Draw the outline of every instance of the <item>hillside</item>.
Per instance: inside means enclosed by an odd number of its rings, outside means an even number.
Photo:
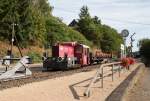
[[[36,46],[28,46],[28,48],[22,48],[21,51],[23,55],[27,55],[31,57],[34,63],[35,62],[41,62],[43,53],[44,51],[44,49]],[[7,53],[7,50],[10,49],[11,46],[10,45],[8,42],[4,42],[0,41],[0,48],[1,46],[0,51],[0,59],[4,57]],[[17,47],[15,45],[13,48],[13,53],[14,57],[20,57],[20,53]]]
[[[122,41],[121,37],[115,29],[107,25],[103,25],[101,24],[101,20],[97,17],[91,17],[87,6],[83,6],[79,15],[79,19],[77,19],[77,25],[72,27],[68,27],[61,19],[52,15],[52,11],[56,8],[51,7],[48,1],[49,0],[1,0],[0,3],[0,42],[1,40],[0,45],[4,48],[0,48],[0,56],[4,56],[9,48],[8,48],[10,41],[12,37],[12,35],[15,39],[14,43],[16,51],[14,53],[15,56],[18,56],[18,54],[16,46],[18,42],[24,54],[22,55],[29,55],[34,58],[38,59],[39,58],[41,59],[42,52],[46,49],[51,47],[54,43],[58,42],[71,41],[75,41],[88,45],[93,48],[98,48],[105,52],[119,51],[120,45]],[[29,51],[32,50],[32,52]]]

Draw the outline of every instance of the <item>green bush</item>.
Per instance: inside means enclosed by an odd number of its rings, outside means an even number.
[[[59,41],[59,42],[72,41],[77,41],[84,44],[88,45],[92,45],[92,43],[86,39],[84,35],[83,36],[80,32],[73,30],[74,29],[68,27],[68,26],[64,24],[58,19],[54,17],[51,17],[47,19],[46,22],[47,33],[48,33],[47,37],[47,41],[51,43],[52,44],[53,44]]]
[[[31,59],[33,64],[34,63],[42,62],[42,58],[40,54],[35,52],[29,52],[28,55]]]
[[[150,63],[150,39],[144,39],[140,41],[140,53],[143,59],[145,64],[148,65],[150,65],[149,61]]]

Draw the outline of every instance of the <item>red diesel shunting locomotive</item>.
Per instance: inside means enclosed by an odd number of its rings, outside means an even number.
[[[49,57],[44,60],[43,64],[43,68],[48,69],[50,68],[55,69],[62,69],[66,68],[73,67],[77,64],[81,65],[82,66],[88,65],[90,64],[89,51],[89,47],[85,45],[77,43],[78,42],[65,42],[61,43],[58,43],[52,47],[52,57]]]
[[[65,42],[61,43],[58,43],[52,47],[52,57],[46,57],[46,58],[43,62],[43,68],[47,70],[50,68],[53,69],[66,69],[70,67],[75,67],[76,65],[85,66],[91,64],[93,64],[95,60],[93,62],[93,58],[91,54],[90,56],[90,48],[88,46],[81,44],[80,44],[76,42]],[[99,63],[102,59],[99,58],[101,57],[96,57],[96,62]]]

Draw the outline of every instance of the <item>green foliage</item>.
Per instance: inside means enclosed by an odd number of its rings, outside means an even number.
[[[61,21],[56,18],[52,17],[48,18],[46,22],[47,28],[47,32],[48,34],[47,39],[50,44],[51,42],[51,45],[57,42],[70,41],[78,41],[78,42],[90,45],[91,44],[83,35],[76,31],[71,28],[67,28],[69,27],[67,26],[61,22]]]
[[[91,17],[89,13],[88,8],[87,6],[83,6],[80,11],[82,12],[79,14],[80,19],[78,21],[78,25],[77,30],[82,33],[83,33],[83,34],[87,39],[91,41],[95,44],[100,48],[100,39],[102,34],[101,34],[100,30],[101,22],[98,17],[94,16],[96,17],[92,18]]]
[[[94,24],[101,25],[101,20],[96,16],[95,15],[93,19],[92,17],[92,19],[94,23]]]
[[[140,53],[144,58],[149,59],[150,59],[150,39],[144,39],[139,42],[140,44]]]
[[[119,51],[120,47],[120,45],[123,41],[121,37],[117,32],[116,30],[106,25],[103,25],[102,28],[103,36],[101,42],[101,46],[102,50],[108,52],[115,51]]]
[[[34,45],[34,44],[41,45],[45,42],[46,31],[45,24],[45,16],[50,16],[51,8],[47,2],[47,0],[10,0],[1,0],[0,3],[0,22],[2,26],[0,27],[0,31],[1,37],[3,37],[10,40],[12,31],[12,24],[15,23],[19,25],[15,26],[15,33],[17,38],[21,44],[25,45],[29,44]]]
[[[83,6],[80,11],[82,12],[79,14],[80,19],[87,19],[91,18],[90,15],[89,10],[87,6]]]
[[[51,14],[53,8],[51,7],[48,1],[49,0],[35,0],[33,1],[34,3],[33,2],[34,6],[38,8],[39,10],[40,8],[40,10],[44,16],[45,16],[49,17]]]
[[[5,37],[3,38],[7,37],[8,39],[10,35],[8,34],[11,32],[12,26],[11,25],[13,21],[18,21],[18,16],[19,16],[17,12],[18,7],[15,5],[17,2],[16,0],[15,1],[11,0],[1,0],[0,3],[0,22],[1,26],[0,27],[0,31],[1,37]]]
[[[41,62],[42,58],[39,53],[34,52],[30,52],[27,54],[31,59],[33,63],[36,63]]]
[[[102,25],[101,22],[101,21],[97,16],[91,17],[87,6],[83,6],[80,11],[81,11],[79,15],[79,18],[77,26],[75,27],[79,32],[83,33],[83,34],[86,38],[94,43],[97,47],[102,49],[103,51],[107,52],[118,51],[120,47],[120,45],[123,41],[121,36],[120,36],[116,30],[106,25]]]
[[[142,41],[141,39],[139,43],[140,51],[140,55],[142,56],[142,60],[145,64],[146,66],[150,66],[150,39],[142,39]]]
[[[44,44],[48,44],[50,43],[51,45],[56,42],[60,41],[77,41],[86,44],[90,45],[91,43],[80,33],[74,30],[63,23],[62,22],[59,18],[54,17],[51,15],[52,9],[53,8],[49,5],[48,0],[1,0],[0,3],[0,24],[3,26],[0,26],[0,35],[1,33],[0,39],[6,39],[10,40],[11,39],[12,27],[12,23],[15,23],[19,25],[17,26],[15,26],[15,33],[17,38],[21,45],[22,46],[26,47],[29,45],[33,45],[44,46]]]
[[[45,23],[45,19],[40,10],[39,12],[38,9],[36,7],[32,7],[34,8],[31,8],[32,16],[31,21],[33,21],[32,24],[31,28],[32,27],[31,32],[29,32],[30,34],[28,38],[31,43],[36,43],[34,44],[43,45],[41,44],[45,43],[46,30]]]
[[[49,44],[51,45],[57,42],[70,41],[77,41],[84,44],[92,46],[93,45],[99,47],[97,48],[102,48],[102,50],[109,52],[118,50],[122,41],[122,39],[118,34],[116,30],[108,26],[103,25],[101,24],[101,20],[96,16],[92,18],[90,15],[89,11],[87,6],[83,6],[81,9],[81,13],[79,15],[80,18],[78,20],[76,28],[75,26],[75,31],[74,28],[71,28],[66,25],[58,18],[54,17],[51,13],[53,8],[49,5],[48,0],[0,0],[0,40],[6,39],[9,40],[11,39],[12,27],[12,23],[18,24],[15,28],[15,33],[19,43],[22,45],[20,46],[26,47],[30,45],[44,46],[44,44]],[[34,55],[38,57],[38,55],[36,54],[30,53],[29,55],[33,56],[34,58]]]

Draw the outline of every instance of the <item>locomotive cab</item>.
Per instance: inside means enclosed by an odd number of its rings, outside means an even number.
[[[77,64],[80,64],[82,66],[89,65],[90,63],[89,49],[89,47],[85,45],[81,44],[77,44],[79,45],[76,45],[75,50],[75,56],[77,59]]]

